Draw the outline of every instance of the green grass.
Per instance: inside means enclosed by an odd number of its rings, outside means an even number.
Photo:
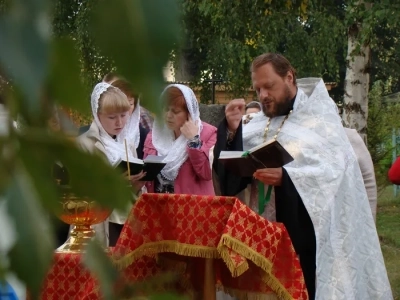
[[[394,198],[392,187],[388,187],[379,195],[378,200],[377,223],[377,228],[379,236],[381,242],[381,246],[391,286],[393,293],[394,299],[400,300],[400,195]]]

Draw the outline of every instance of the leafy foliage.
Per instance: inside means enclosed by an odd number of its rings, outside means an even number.
[[[294,65],[300,76],[323,76],[329,81],[339,79],[340,66],[337,62],[344,61],[344,52],[340,45],[344,45],[345,39],[345,28],[342,23],[342,18],[330,13],[333,5],[318,5],[317,1],[200,1],[181,0],[184,13],[183,24],[185,30],[186,40],[185,47],[177,51],[177,62],[180,54],[185,56],[192,71],[193,79],[199,84],[205,86],[204,80],[211,77],[224,79],[224,83],[235,96],[244,96],[250,86],[249,67],[252,59],[264,52],[279,52],[285,55]],[[341,60],[337,60],[337,56],[341,56]]]
[[[392,29],[399,27],[398,18],[396,12],[400,7],[400,3],[397,1],[386,0],[377,2],[361,0],[348,0],[346,3],[346,22],[348,29],[348,52],[346,60],[347,69],[345,87],[345,95],[344,99],[345,105],[343,119],[346,125],[355,127],[364,138],[366,138],[366,133],[368,110],[368,96],[370,80],[371,70],[371,49],[372,55],[378,62],[382,62],[382,58],[391,55],[392,49],[374,49],[380,37],[376,31],[387,25]],[[385,77],[379,78],[375,77],[374,80],[388,80]],[[374,71],[381,73],[375,67]],[[398,77],[396,73],[395,77]]]
[[[371,73],[372,77],[371,78],[372,82],[379,80],[389,81],[393,91],[400,91],[400,75],[398,71],[400,68],[400,25],[387,20],[380,20],[374,28],[374,37],[375,37],[371,43],[372,55]]]
[[[209,84],[203,81],[211,77],[224,79],[224,83],[235,97],[245,95],[250,84],[248,69],[251,61],[255,56],[267,51],[274,51],[282,53],[291,61],[298,72],[298,77],[313,76],[322,76],[325,81],[337,81],[338,87],[331,92],[335,100],[340,102],[343,98],[347,48],[347,35],[349,27],[356,22],[364,22],[360,34],[360,41],[368,41],[371,45],[372,54],[371,71],[372,81],[392,79],[394,89],[398,88],[399,74],[395,71],[400,63],[398,33],[400,27],[396,12],[400,11],[399,2],[395,0],[375,1],[371,8],[354,0],[345,0],[323,1],[319,0],[303,1],[230,1],[200,1],[180,0],[183,8],[183,26],[186,39],[183,47],[175,51],[175,66],[182,67],[182,57],[187,63],[190,78],[203,88],[202,100],[206,101],[210,99]]]
[[[30,288],[31,293],[36,296],[39,292],[42,279],[46,274],[46,271],[50,263],[52,255],[53,237],[51,229],[44,216],[43,210],[40,204],[40,198],[41,194],[37,191],[27,170],[23,168],[22,162],[20,167],[13,172],[11,179],[11,183],[7,189],[8,207],[9,213],[14,219],[18,236],[16,243],[9,253],[10,262],[12,268],[18,275]],[[27,267],[33,265],[38,266],[37,270]],[[36,271],[33,277],[32,270]],[[35,262],[31,261],[35,258]]]
[[[98,4],[99,9],[93,13],[93,21],[90,31],[95,41],[103,51],[118,67],[118,72],[132,83],[134,90],[143,91],[142,102],[147,103],[147,107],[153,111],[158,111],[160,106],[153,101],[146,101],[146,99],[157,100],[164,85],[163,78],[162,68],[169,59],[169,53],[178,39],[178,11],[176,5],[173,0],[165,0],[159,3],[170,8],[168,14],[160,9],[154,9],[155,2],[144,1],[140,2],[125,1],[120,5],[110,6],[108,2],[101,0]],[[125,58],[130,58],[136,62],[133,64],[127,64]],[[169,24],[169,26],[159,26],[160,22],[162,24]],[[153,87],[145,90],[141,87],[149,87]],[[139,39],[141,43],[134,42]],[[156,19],[157,23],[153,21]],[[140,57],[141,59],[134,59]]]
[[[149,294],[149,290],[151,295],[147,299],[151,299],[155,300],[159,299],[168,300],[176,300],[183,299],[173,294],[166,293],[158,294],[151,294],[152,289],[156,286],[160,286],[160,284],[168,284],[170,285],[176,282],[178,278],[172,273],[167,272],[162,274],[158,274],[152,278],[142,282],[132,282],[128,284],[122,285],[120,275],[114,265],[109,260],[101,247],[93,241],[88,247],[83,259],[87,267],[94,273],[101,284],[102,295],[109,299],[141,299],[145,297],[138,297],[138,295]]]
[[[18,237],[9,255],[10,266],[0,266],[1,271],[14,271],[27,285],[32,297],[36,299],[40,291],[40,286],[51,262],[54,245],[54,235],[48,216],[58,207],[59,191],[51,173],[54,162],[61,161],[69,170],[71,191],[78,196],[87,196],[105,206],[122,209],[131,200],[132,192],[120,174],[98,157],[82,152],[68,134],[62,131],[54,132],[49,122],[54,116],[55,107],[63,106],[59,113],[60,117],[72,110],[84,115],[88,113],[88,85],[102,78],[108,62],[112,61],[114,66],[144,94],[143,99],[155,105],[163,84],[162,69],[167,61],[173,45],[177,42],[178,10],[173,0],[139,1],[116,0],[111,7],[106,1],[58,1],[52,6],[45,0],[32,1],[24,0],[7,1],[1,0],[0,5],[0,45],[0,67],[2,78],[1,96],[11,117],[2,124],[2,132],[9,132],[0,138],[0,192],[7,200],[9,215],[15,224]],[[114,274],[107,257],[98,254],[99,250],[93,245],[88,252],[94,254],[87,263],[94,270],[108,274]],[[101,280],[106,299],[113,298],[109,281],[115,279],[108,276]],[[88,74],[91,80],[80,80],[82,71]],[[12,118],[20,120],[18,129],[13,126]],[[107,57],[95,53],[107,53]],[[104,64],[98,63],[100,57]]]
[[[90,21],[91,14],[98,4],[99,0],[90,1],[74,0],[54,1],[53,14],[53,32],[55,36],[64,38],[69,37],[72,41],[79,57],[80,75],[79,77],[83,83],[86,90],[86,94],[90,93],[91,89],[97,82],[101,81],[102,77],[109,72],[115,70],[115,64],[107,57],[102,53],[98,46],[94,45],[93,38],[89,31]],[[89,114],[79,114],[80,118],[87,119]],[[72,114],[77,115],[77,111],[71,111]]]
[[[346,70],[347,38],[348,27],[356,20],[362,20],[366,24],[360,34],[371,43],[372,51],[371,71],[372,81],[391,79],[395,90],[400,87],[400,78],[396,66],[400,65],[398,36],[400,26],[395,13],[399,8],[396,0],[388,0],[375,2],[371,9],[367,9],[355,0],[336,0],[327,2],[322,0],[270,1],[242,1],[178,0],[182,11],[182,26],[177,30],[183,43],[176,43],[171,58],[177,71],[178,80],[189,80],[201,88],[201,100],[206,103],[211,97],[210,84],[205,81],[211,78],[224,80],[223,84],[233,96],[245,96],[250,86],[249,67],[251,60],[256,56],[267,51],[277,51],[287,56],[297,69],[299,77],[310,76],[321,76],[327,81],[336,81],[339,86],[331,92],[335,101],[341,101],[344,93],[344,79]],[[54,28],[57,35],[69,35],[74,38],[80,57],[84,82],[90,87],[106,73],[115,69],[115,65],[110,58],[94,46],[92,38],[88,31],[89,14],[99,1],[64,0],[56,1],[55,8]],[[187,76],[180,78],[181,72]]]
[[[89,244],[87,251],[84,256],[84,261],[87,267],[91,270],[93,274],[96,274],[101,286],[102,294],[105,298],[110,299],[116,299],[114,296],[114,291],[113,284],[117,281],[118,277],[118,272],[111,262],[107,257],[102,248],[98,244],[94,243]]]
[[[73,36],[76,38],[78,50],[81,56],[82,72],[85,82],[88,86],[92,86],[99,82],[104,75],[113,70],[115,66],[94,43],[93,38],[89,31],[91,16],[93,11],[101,1],[97,0],[93,1],[87,1],[71,0],[77,2],[81,2],[79,9],[75,16],[75,20],[76,32]],[[108,27],[107,32],[111,31]]]
[[[398,121],[400,113],[400,105],[396,103],[385,102],[384,95],[391,93],[390,84],[380,81],[376,81],[369,95],[369,110],[368,133],[368,146],[375,168],[375,172],[378,188],[382,189],[390,184],[387,177],[387,173],[392,163],[392,152],[393,148],[392,143],[392,131],[394,127],[398,126]]]

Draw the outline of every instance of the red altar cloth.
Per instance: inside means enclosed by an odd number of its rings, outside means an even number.
[[[59,254],[55,253],[53,264],[47,275],[45,280],[41,299],[46,300],[53,300],[82,299],[90,291],[93,279],[89,271],[82,266],[81,261],[81,254]]]
[[[300,265],[285,227],[279,223],[272,223],[261,217],[237,199],[232,197],[219,197],[164,194],[145,194],[136,203],[122,231],[119,241],[110,254],[114,262],[119,269],[125,282],[136,282],[151,278],[167,270],[173,270],[180,276],[176,290],[188,292],[201,289],[204,273],[204,258],[213,258],[217,280],[216,284],[222,289],[239,297],[250,295],[277,295],[279,299],[308,299],[307,293]],[[42,299],[71,299],[70,294],[75,291],[74,299],[99,299],[97,282],[82,266],[78,255],[56,255],[56,260],[45,281]]]

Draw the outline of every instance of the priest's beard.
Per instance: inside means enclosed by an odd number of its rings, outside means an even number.
[[[267,117],[272,118],[277,116],[286,115],[291,108],[292,104],[292,98],[290,95],[290,89],[288,85],[285,86],[284,94],[279,102],[275,97],[268,96],[270,97],[263,97],[265,98],[259,100],[262,104],[262,108],[264,113]],[[266,105],[267,102],[269,102],[269,105]]]

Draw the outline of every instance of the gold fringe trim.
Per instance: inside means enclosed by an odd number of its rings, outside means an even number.
[[[187,244],[180,243],[176,241],[160,241],[158,242],[147,243],[140,246],[131,252],[124,256],[118,259],[114,258],[113,261],[114,265],[119,269],[125,268],[132,264],[134,261],[139,259],[144,256],[148,256],[152,257],[159,253],[165,252],[169,252],[184,256],[219,259],[220,256],[216,248],[212,247],[203,246]]]
[[[246,271],[248,270],[249,266],[246,260],[241,264],[238,266],[236,266],[231,257],[229,254],[229,248],[224,245],[220,246],[217,246],[221,257],[225,264],[228,268],[233,277],[237,277],[241,275]]]
[[[233,277],[237,277],[243,274],[249,267],[247,261],[238,267],[235,266],[226,248],[229,248],[245,258],[251,261],[265,272],[262,279],[277,295],[279,299],[286,300],[293,300],[291,295],[271,272],[272,268],[272,263],[266,258],[252,249],[244,243],[226,234],[223,234],[217,248],[211,247],[187,244],[180,243],[176,241],[162,241],[143,244],[136,249],[124,256],[118,259],[114,258],[112,263],[120,270],[127,267],[137,260],[144,256],[155,257],[158,253],[167,252],[173,253],[184,256],[218,259],[222,257]],[[265,298],[266,294],[261,294],[249,293],[242,291],[234,291],[235,295],[242,294],[254,294],[254,300],[260,299],[264,300],[270,298]],[[188,286],[188,281],[182,284]],[[226,291],[230,290],[225,288]]]
[[[262,279],[277,295],[279,299],[286,300],[294,300],[294,299],[286,289],[275,276],[271,273],[266,273],[262,278]]]
[[[229,248],[246,258],[250,260],[266,272],[270,273],[272,269],[272,263],[266,258],[259,253],[254,250],[244,243],[234,238],[227,234],[223,234],[217,248],[219,250],[224,248],[224,246]]]
[[[247,245],[240,241],[226,234],[223,234],[219,243],[218,249],[223,251],[224,246],[230,248],[247,259],[251,261],[259,267],[265,272],[262,279],[277,295],[279,299],[286,300],[293,300],[293,298],[290,294],[275,276],[271,273],[272,269],[272,263],[266,258],[257,252],[252,249]]]

